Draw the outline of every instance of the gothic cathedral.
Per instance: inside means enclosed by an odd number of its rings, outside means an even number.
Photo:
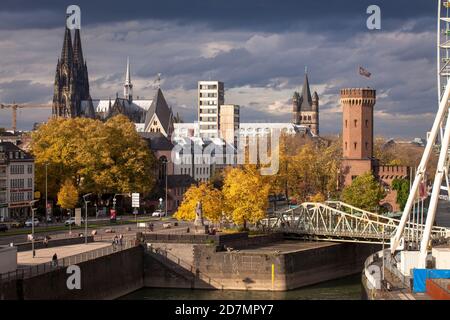
[[[311,131],[314,135],[319,135],[319,97],[315,91],[311,97],[311,95],[307,73],[305,71],[305,78],[303,86],[301,96],[298,92],[294,92],[293,99],[293,123],[297,125],[303,125],[309,127]]]
[[[94,118],[95,114],[90,95],[87,65],[83,57],[80,34],[80,30],[76,29],[74,35],[74,40],[72,45],[72,37],[70,29],[66,28],[61,56],[58,60],[55,77],[52,116],[57,117],[71,118],[78,117],[85,117]]]

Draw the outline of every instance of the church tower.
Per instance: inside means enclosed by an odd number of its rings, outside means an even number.
[[[316,92],[311,95],[308,76],[305,69],[305,77],[301,95],[298,92],[294,92],[293,99],[293,123],[297,125],[302,125],[306,126],[310,128],[312,133],[319,136],[319,98]]]
[[[70,30],[66,27],[61,57],[58,61],[56,71],[54,87],[53,105],[52,116],[69,118],[78,117],[95,117],[89,90],[89,85],[87,65],[84,59],[81,43],[80,29],[75,30],[73,46],[72,43],[72,38]]]
[[[125,79],[124,90],[124,98],[130,102],[132,102],[133,96],[132,92],[133,86],[131,82],[129,58],[127,58],[127,66]]]

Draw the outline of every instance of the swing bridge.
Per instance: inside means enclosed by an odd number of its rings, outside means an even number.
[[[378,244],[389,243],[391,239],[396,233],[401,220],[360,209],[340,201],[327,201],[323,203],[305,202],[298,206],[285,210],[276,212],[261,221],[261,227],[267,230],[281,232],[309,240],[317,240],[343,242],[366,243],[371,243]],[[406,223],[403,234],[403,241],[409,244],[416,244],[418,245],[425,229],[424,220],[420,218],[418,213],[415,220],[414,217]],[[442,227],[434,226],[431,233],[431,238],[434,243],[438,243],[444,241],[450,237],[450,229]]]

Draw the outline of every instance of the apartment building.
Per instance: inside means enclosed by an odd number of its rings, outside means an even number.
[[[240,107],[237,105],[231,104],[229,105],[222,105],[220,109],[220,137],[226,141],[226,142],[235,146],[237,145],[237,136],[239,132],[240,122]]]
[[[28,216],[30,212],[30,202],[34,197],[34,176],[35,170],[33,157],[29,154],[10,142],[2,142],[0,145],[0,219],[11,218],[24,218]]]
[[[215,138],[219,137],[220,121],[220,108],[224,103],[224,86],[223,82],[217,81],[198,81],[198,109],[199,133],[201,137],[210,138]]]

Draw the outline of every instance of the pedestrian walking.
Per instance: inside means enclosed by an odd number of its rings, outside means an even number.
[[[48,238],[46,235],[43,240],[43,243],[46,248],[48,247]]]
[[[57,255],[55,252],[52,258],[52,263],[53,267],[57,267],[58,264],[58,260]]]
[[[119,244],[121,248],[123,244],[123,234],[120,234],[119,237]]]

